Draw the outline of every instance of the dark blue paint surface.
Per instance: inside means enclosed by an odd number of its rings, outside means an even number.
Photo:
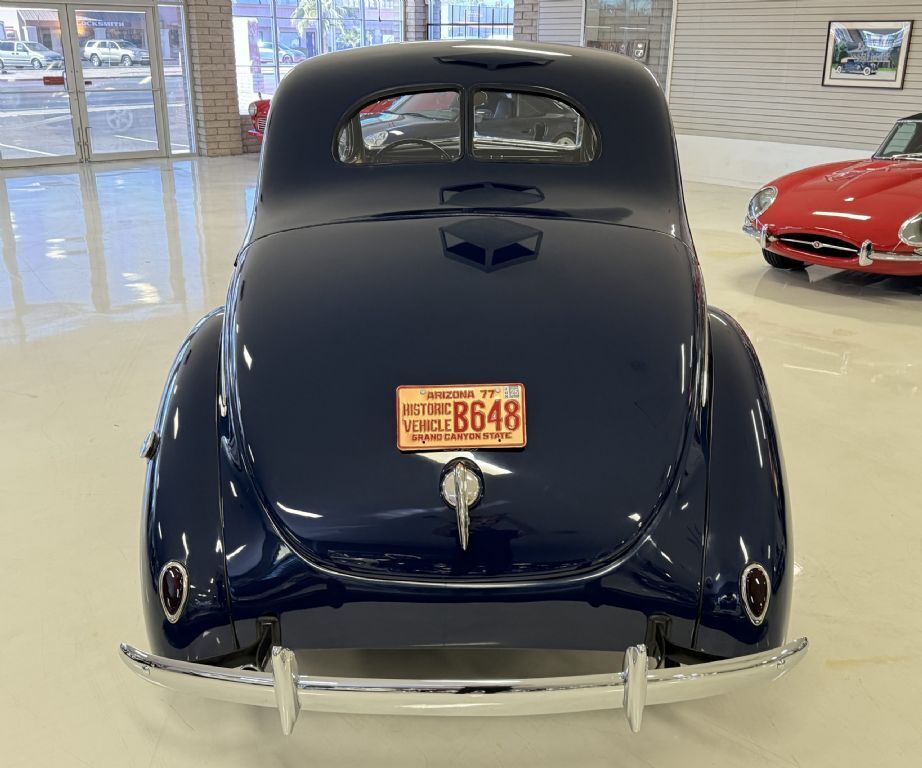
[[[287,76],[274,101],[255,214],[234,275],[225,313],[209,318],[184,345],[156,424],[164,439],[149,472],[142,551],[146,613],[154,652],[195,660],[253,642],[258,616],[278,616],[283,643],[293,648],[475,646],[619,650],[644,640],[650,616],[668,616],[671,644],[723,657],[753,652],[782,642],[789,609],[791,557],[780,453],[764,382],[751,345],[730,318],[707,307],[684,211],[671,127],[662,94],[645,69],[616,55],[541,44],[553,54],[474,52],[443,43],[384,47],[312,59]],[[481,85],[561,90],[591,118],[600,134],[601,155],[585,167],[483,162],[350,168],[333,160],[331,142],[341,119],[376,93],[447,82],[467,92]],[[529,440],[525,449],[475,451],[485,482],[483,501],[472,511],[470,548],[459,548],[454,512],[442,503],[437,485],[446,455],[403,453],[396,449],[395,389],[398,385],[506,382],[526,384]],[[159,568],[172,558],[186,564],[194,587],[186,612],[175,626],[165,622],[154,589]],[[765,623],[753,627],[740,606],[739,572],[752,559],[768,566],[774,592]]]
[[[792,587],[793,558],[790,549],[791,528],[781,452],[765,380],[752,345],[740,327],[727,314],[712,308],[710,314],[713,389],[709,475],[708,529],[704,575],[702,614],[695,646],[718,657],[732,655],[740,642],[751,644],[754,652],[779,646],[785,639]],[[766,618],[757,628],[748,620],[740,601],[740,574],[747,562],[760,562],[768,571],[773,589]]]
[[[261,502],[300,553],[328,568],[356,575],[462,580],[520,579],[583,572],[605,566],[636,543],[668,497],[696,411],[695,361],[703,334],[703,306],[694,289],[694,262],[686,246],[666,235],[605,224],[552,220],[487,218],[541,233],[541,248],[534,259],[497,271],[486,271],[444,256],[439,231],[456,218],[426,218],[299,229],[262,239],[245,251],[231,300],[234,429]],[[465,552],[458,544],[455,515],[438,494],[441,468],[456,453],[401,453],[396,446],[395,393],[398,385],[480,384],[519,381],[526,385],[529,444],[522,450],[477,450],[485,477],[484,498],[471,517],[472,547]],[[480,220],[464,217],[472,238]]]
[[[192,660],[218,655],[235,647],[236,639],[229,623],[230,609],[225,572],[219,479],[216,400],[219,352],[223,313],[214,313],[198,324],[181,348],[167,380],[155,427],[162,438],[157,456],[148,466],[142,514],[141,579],[145,618],[153,652]],[[180,622],[169,624],[161,607],[157,587],[160,570],[173,559],[185,564],[192,587]]]

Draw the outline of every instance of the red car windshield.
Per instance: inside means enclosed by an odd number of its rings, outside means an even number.
[[[875,156],[882,158],[905,159],[915,159],[922,160],[922,121],[910,120],[904,120],[897,123]]]

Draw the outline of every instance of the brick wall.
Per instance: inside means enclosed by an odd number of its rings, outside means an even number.
[[[189,31],[189,59],[195,102],[195,120],[198,151],[200,155],[213,156],[241,154],[243,150],[237,96],[231,4],[230,0],[187,0],[186,7]]]
[[[513,36],[515,40],[536,41],[538,37],[539,5],[539,0],[515,0],[514,7],[514,19]]]
[[[261,143],[259,139],[248,132],[252,129],[252,121],[248,114],[240,117],[240,128],[243,153],[259,153],[261,148]]]
[[[405,40],[410,41],[423,40],[428,39],[428,8],[426,0],[406,0],[405,11]]]

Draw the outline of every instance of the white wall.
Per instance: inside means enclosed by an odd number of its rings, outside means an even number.
[[[538,40],[542,41],[575,45],[582,45],[584,40],[584,24],[585,0],[539,0],[538,17]]]
[[[879,146],[896,119],[922,110],[922,3],[918,0],[677,0],[669,105],[678,133],[816,146],[832,146],[869,152]],[[905,83],[903,89],[830,87],[822,85],[829,21],[901,20],[915,22],[906,67]]]
[[[834,161],[867,158],[873,151],[717,137],[679,134],[677,138],[679,156],[683,180],[727,185],[755,189],[780,176],[805,167]]]
[[[677,0],[669,98],[684,179],[754,188],[790,171],[821,163],[869,157],[885,137],[896,119],[922,110],[922,3],[917,0]],[[913,20],[914,24],[903,89],[825,87],[821,85],[829,21]]]

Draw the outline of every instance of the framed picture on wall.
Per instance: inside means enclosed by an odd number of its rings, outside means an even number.
[[[831,86],[902,89],[904,80],[906,62],[913,25],[913,21],[829,21],[823,80],[823,86]]]

